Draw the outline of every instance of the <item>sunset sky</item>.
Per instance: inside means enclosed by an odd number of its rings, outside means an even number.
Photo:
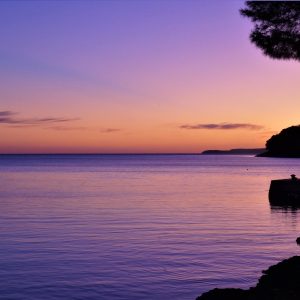
[[[83,1],[0,1],[0,153],[128,153],[199,152],[206,149],[252,148],[264,146],[266,139],[283,128],[300,123],[300,64],[294,61],[277,61],[264,56],[248,39],[252,24],[238,13],[245,1],[223,0],[157,0]]]

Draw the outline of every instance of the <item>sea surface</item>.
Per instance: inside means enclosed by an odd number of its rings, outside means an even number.
[[[293,173],[300,175],[300,159],[259,158],[248,156],[155,155],[0,155],[0,299],[11,300],[125,299],[182,300],[194,299],[202,293],[215,287],[236,287],[247,288],[255,284],[263,269],[287,257],[300,254],[300,249],[294,241],[300,234],[300,211],[284,208],[271,208],[268,201],[268,190],[271,179],[288,177]]]

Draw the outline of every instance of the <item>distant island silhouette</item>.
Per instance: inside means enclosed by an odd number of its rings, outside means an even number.
[[[282,130],[277,134],[273,135],[266,143],[266,148],[262,148],[246,149],[241,148],[226,150],[206,150],[201,153],[203,155],[255,155],[258,157],[267,157],[296,158],[300,158],[300,125],[295,125]]]
[[[266,150],[268,151],[259,154],[256,156],[263,157],[271,157],[294,158],[300,158],[300,125],[292,126],[284,129],[279,133],[271,137],[266,143]]]
[[[257,155],[265,152],[267,150],[264,148],[246,149],[242,148],[237,148],[239,149],[221,150],[206,150],[201,153],[203,155]]]

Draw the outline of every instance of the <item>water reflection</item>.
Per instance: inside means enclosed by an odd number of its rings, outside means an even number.
[[[296,214],[300,213],[300,206],[281,205],[274,205],[270,204],[271,212],[274,213],[280,212],[287,213]]]
[[[275,218],[280,217],[280,215],[284,218],[286,222],[290,223],[292,226],[296,227],[300,213],[300,206],[296,206],[280,205],[274,205],[270,204],[271,213]]]
[[[271,180],[268,196],[269,200],[269,204],[271,209],[271,214],[275,215],[277,218],[280,214],[286,218],[288,218],[286,222],[291,222],[291,224],[295,226],[297,223],[297,216],[300,212],[300,179],[299,181],[293,173],[290,179],[281,179]]]

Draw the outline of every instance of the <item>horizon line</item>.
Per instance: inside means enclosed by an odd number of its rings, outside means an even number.
[[[84,153],[0,153],[0,157],[2,155],[198,155],[202,153],[203,152],[182,152],[178,153],[174,152],[161,152],[163,153],[157,152],[159,153],[154,152],[150,152],[140,153],[142,152],[134,153],[135,152],[129,153],[124,152],[116,153],[86,153],[82,152]]]

